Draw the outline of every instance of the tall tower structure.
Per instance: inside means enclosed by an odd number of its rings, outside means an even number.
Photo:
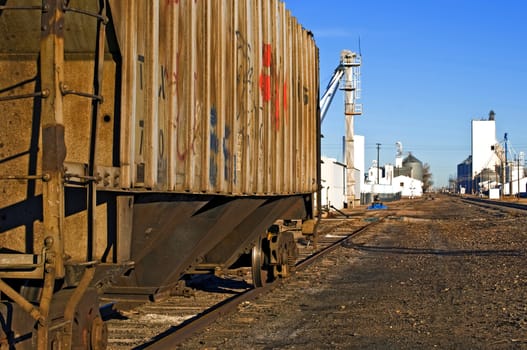
[[[494,170],[495,163],[499,161],[494,151],[494,145],[497,143],[496,138],[496,133],[495,114],[491,111],[488,120],[472,120],[472,140],[471,144],[472,162],[472,179],[484,169],[491,168]]]
[[[362,114],[362,105],[357,103],[357,100],[360,99],[360,77],[361,55],[348,50],[341,51],[341,59],[340,66],[344,73],[342,77],[341,89],[344,93],[344,109],[346,129],[345,142],[346,181],[346,200],[349,206],[354,207],[356,200],[360,201],[360,194],[357,195],[356,190],[354,146],[354,116]]]
[[[395,167],[397,168],[401,168],[403,165],[403,147],[401,142],[397,140],[396,145],[396,150]]]

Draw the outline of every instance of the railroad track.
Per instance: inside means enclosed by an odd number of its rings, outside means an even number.
[[[507,201],[492,200],[488,199],[473,197],[463,197],[462,199],[463,201],[477,204],[482,205],[498,207],[505,207],[515,209],[523,210],[527,210],[527,204],[515,202]]]
[[[199,276],[187,282],[194,290],[193,295],[189,297],[176,296],[160,302],[145,304],[133,309],[125,311],[114,310],[105,317],[108,328],[108,349],[116,350],[133,349],[172,349],[185,339],[203,329],[219,317],[225,314],[232,312],[242,303],[251,300],[283,283],[287,283],[287,279],[279,279],[260,288],[253,289],[250,269],[245,268],[230,272],[224,276]],[[305,268],[330,252],[336,249],[343,243],[381,221],[388,213],[376,213],[370,216],[347,219],[326,219],[321,221],[319,228],[319,236],[316,242],[309,242],[304,240],[299,232],[295,235],[299,249],[299,255],[295,265],[297,271]]]

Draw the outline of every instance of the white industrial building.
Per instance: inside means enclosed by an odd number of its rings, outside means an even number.
[[[321,185],[322,189],[321,194],[322,205],[325,209],[333,207],[339,209],[346,207],[353,207],[360,204],[360,196],[355,196],[355,203],[347,203],[348,196],[346,186],[346,173],[347,166],[336,159],[322,156],[321,173]],[[353,174],[354,182],[354,194],[360,194],[363,190],[364,186],[365,152],[365,137],[361,135],[354,135],[354,169],[347,173]]]
[[[473,178],[485,169],[490,169],[494,170],[496,166],[500,164],[500,161],[495,151],[495,145],[498,143],[496,139],[496,123],[494,118],[494,114],[491,113],[488,120],[472,120],[471,135],[472,173]]]
[[[496,140],[496,128],[495,113],[490,111],[488,119],[476,120],[472,120],[471,125],[471,150],[472,154],[464,161],[457,166],[457,190],[460,193],[474,194],[479,193],[495,197],[500,195],[513,195],[527,192],[524,164],[525,160],[525,156],[524,152],[516,153],[512,148],[505,133],[505,140],[501,143]]]
[[[525,176],[524,163],[523,161],[518,164],[513,165],[509,166],[510,172],[509,182],[506,182],[503,188],[503,195],[515,195],[519,193],[527,193],[527,179]]]
[[[360,193],[364,192],[365,178],[365,137],[362,135],[354,135],[354,164],[355,172],[354,170],[355,184],[355,193],[359,194],[355,199],[355,203],[353,203],[353,207],[360,204]]]
[[[333,208],[341,209],[345,206],[346,198],[346,165],[337,161],[336,159],[322,156],[321,161],[322,161],[321,168],[321,195],[322,207],[328,209]]]
[[[398,142],[398,150],[395,161],[396,166],[388,164],[378,168],[375,160],[365,174],[365,160],[365,140],[364,136],[354,135],[354,162],[355,168],[351,171],[347,171],[346,164],[339,162],[336,158],[322,157],[321,172],[321,197],[322,207],[329,210],[334,209],[350,208],[362,204],[370,204],[377,194],[381,200],[397,199],[402,197],[411,198],[423,196],[422,163],[410,153],[403,160],[402,153],[402,146]],[[354,203],[348,203],[347,182],[346,176],[351,173],[354,177],[354,193],[362,195],[356,197]]]
[[[393,181],[393,188],[399,192],[400,192],[402,197],[409,198],[421,197],[423,194],[423,182],[417,179],[412,178],[407,176],[402,175],[394,178]]]
[[[365,185],[367,190],[363,193],[371,193],[371,198],[375,195],[379,195],[386,198],[398,198],[402,197],[409,198],[421,197],[423,194],[423,181],[404,175],[401,175],[393,177],[393,172],[387,171],[388,172],[383,171],[380,173],[386,173],[387,177],[381,177],[380,182],[376,183],[370,182]],[[372,168],[372,173],[376,173],[376,168]],[[387,165],[383,166],[386,170]],[[388,169],[393,166],[389,165]],[[373,178],[375,180],[375,174]]]
[[[403,160],[402,144],[397,141],[397,151],[395,161],[395,166],[391,164],[386,164],[382,167],[378,166],[376,161],[373,161],[371,166],[368,171],[367,181],[362,194],[372,194],[362,196],[369,202],[373,196],[378,195],[382,201],[384,196],[385,199],[404,197],[411,198],[423,196],[423,166],[421,162],[410,153]]]

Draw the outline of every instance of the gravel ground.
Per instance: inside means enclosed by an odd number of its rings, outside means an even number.
[[[485,208],[467,204],[454,197],[441,197],[389,203],[389,218],[356,238],[307,270],[298,273],[271,293],[239,307],[239,312],[222,318],[211,326],[207,332],[194,337],[181,345],[181,349],[458,349],[527,349],[527,216],[523,213]]]

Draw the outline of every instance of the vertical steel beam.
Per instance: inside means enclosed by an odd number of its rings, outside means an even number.
[[[61,92],[64,70],[64,14],[61,0],[44,0],[41,21],[40,66],[40,76],[43,90],[48,97],[42,100],[41,114],[42,140],[42,171],[50,179],[43,184],[43,218],[46,243],[50,248],[49,253],[46,257],[46,268],[40,310],[43,320],[38,326],[38,349],[43,350],[48,348],[49,309],[53,292],[55,277],[64,277],[63,253],[64,205],[63,170],[66,151],[64,136],[63,113],[63,97]]]
[[[93,260],[98,254],[97,239],[98,241],[97,229],[97,218],[95,213],[96,209],[97,187],[96,183],[92,181],[88,186],[88,239],[92,239],[88,244],[88,260]],[[94,96],[102,96],[103,70],[104,63],[106,23],[100,19],[97,24],[97,45],[95,58],[94,77]],[[90,177],[96,177],[97,146],[97,139],[99,124],[98,122],[100,113],[102,100],[94,99],[92,102],[93,109],[91,127],[90,156],[88,169]],[[99,1],[99,14],[102,18],[106,18],[106,6],[105,1]]]
[[[61,0],[45,0],[44,4],[41,27],[42,31],[40,53],[40,75],[43,89],[49,97],[42,99],[41,115],[43,160],[42,161],[43,173],[47,174],[49,180],[43,183],[43,216],[45,235],[53,240],[54,263],[57,277],[64,277],[63,254],[63,230],[64,208],[63,170],[66,153],[64,138],[63,111],[63,98],[60,87],[63,80],[64,68],[64,38],[63,34],[64,16],[61,6]]]

